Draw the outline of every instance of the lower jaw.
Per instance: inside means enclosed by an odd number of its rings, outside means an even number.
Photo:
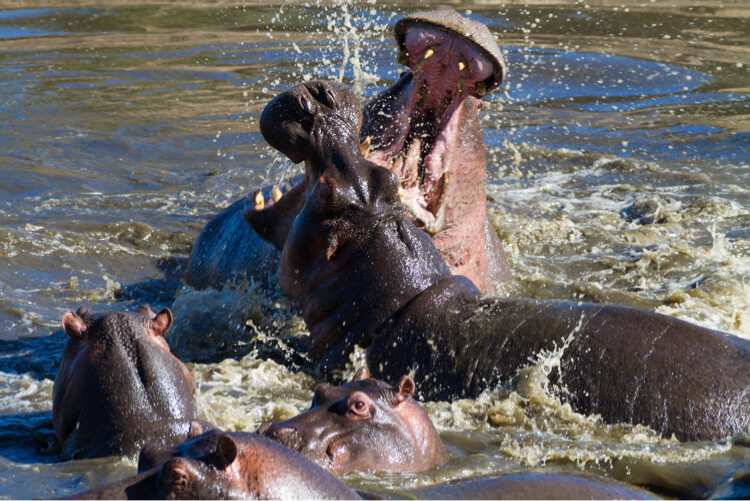
[[[451,118],[445,121],[426,154],[422,156],[421,152],[416,158],[411,160],[412,165],[408,165],[413,153],[409,151],[416,141],[409,139],[410,130],[393,140],[388,147],[371,150],[367,156],[369,160],[392,171],[398,180],[401,188],[402,201],[407,210],[408,217],[419,227],[433,235],[441,231],[446,224],[443,206],[450,201],[446,199],[449,183],[460,182],[456,162],[461,163],[460,153],[461,145],[479,143],[476,147],[484,147],[480,131],[479,137],[461,137],[460,133],[464,128],[463,121],[478,117],[482,104],[480,100],[468,95],[461,102],[452,104],[448,109]],[[404,178],[400,173],[417,173],[417,177]],[[468,98],[468,118],[465,102]]]

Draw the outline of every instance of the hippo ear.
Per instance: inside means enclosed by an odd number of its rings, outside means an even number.
[[[164,336],[173,323],[173,317],[171,312],[168,308],[164,308],[152,319],[149,322],[149,326],[152,332],[156,336]]]
[[[159,474],[158,482],[161,493],[165,499],[189,499],[191,489],[193,476],[189,462],[183,458],[174,458],[165,463],[162,467]]]
[[[222,434],[218,440],[215,453],[213,455],[213,459],[216,461],[215,466],[221,470],[228,468],[236,459],[238,452],[236,443],[228,434]]]
[[[352,381],[357,381],[367,379],[371,377],[369,369],[366,367],[360,367],[362,368],[358,369],[353,378]]]
[[[84,321],[77,315],[71,311],[67,311],[62,318],[62,326],[66,335],[73,339],[82,339],[86,331],[87,327]]]
[[[399,403],[413,396],[415,392],[415,384],[411,377],[404,375],[400,380],[398,384],[398,401]]]
[[[76,313],[79,317],[83,317],[91,314],[91,310],[85,306],[81,305],[83,306],[80,306],[76,312]]]

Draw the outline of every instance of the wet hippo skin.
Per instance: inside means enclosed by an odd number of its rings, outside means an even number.
[[[459,480],[437,485],[406,489],[397,493],[411,499],[659,499],[647,491],[602,477],[577,473],[542,473],[522,472]]]
[[[207,429],[211,426],[199,420],[193,397],[195,387],[191,376],[184,364],[172,355],[163,337],[172,323],[172,314],[167,308],[155,314],[145,306],[135,312],[95,313],[82,306],[76,313],[69,311],[63,315],[62,324],[68,339],[53,387],[53,423],[56,436],[62,448],[62,457],[96,457],[116,454],[135,455],[145,443],[178,443],[188,437],[193,429]]]
[[[224,491],[231,494],[240,494],[242,498],[261,499],[353,499],[358,497],[355,492],[325,470],[309,461],[297,453],[257,433],[235,432],[228,433],[220,430],[213,430],[176,446],[152,446],[144,448],[139,457],[139,471],[153,471],[161,465],[177,460],[213,464],[213,476],[203,481],[208,483],[216,481],[217,485],[230,485],[232,490]]]
[[[479,114],[483,96],[503,81],[506,71],[504,59],[492,35],[484,25],[464,17],[451,9],[409,15],[397,23],[394,31],[401,51],[398,60],[410,68],[400,80],[366,106],[362,128],[357,130],[363,153],[371,160],[392,170],[402,186],[402,198],[408,217],[431,235],[436,246],[454,272],[469,276],[483,292],[494,292],[494,284],[509,277],[509,267],[499,239],[486,213],[486,153]],[[289,229],[315,181],[313,174],[316,169],[301,156],[290,153],[290,159],[296,163],[305,161],[305,174],[288,181],[284,188],[269,188],[237,201],[210,221],[196,240],[189,262],[186,279],[192,286],[221,288],[227,283],[247,277],[264,284],[277,272],[279,255]],[[243,211],[256,210],[254,230],[242,220]],[[274,120],[270,113],[264,120]]]
[[[329,135],[304,113],[318,116],[346,101],[339,97],[332,104],[325,90],[333,87],[341,97],[340,84],[315,83],[296,87],[269,103],[287,103],[275,112],[294,121],[303,116],[293,144],[272,128],[263,131],[270,143],[284,154],[304,144],[312,160],[317,148],[325,147],[329,161],[316,162],[316,184],[290,231],[282,253],[279,278],[282,289],[299,303],[310,333],[309,350],[325,374],[344,368],[355,345],[367,347],[367,363],[375,376],[390,381],[405,373],[412,374],[420,396],[427,399],[473,398],[486,388],[513,382],[518,370],[542,353],[559,351],[560,369],[550,374],[553,389],[578,412],[600,415],[605,422],[642,424],[682,440],[715,439],[750,430],[750,342],[663,315],[621,307],[566,302],[486,297],[465,277],[452,276],[430,239],[405,217],[397,182],[389,171],[363,159],[354,134]],[[252,211],[245,216],[253,224]]]
[[[300,453],[337,476],[356,471],[381,472],[419,472],[448,461],[448,454],[433,424],[423,409],[412,398],[415,388],[411,377],[403,376],[395,388],[382,381],[371,378],[368,369],[361,368],[350,383],[339,386],[321,384],[316,390],[310,410],[286,421],[263,424],[258,432]]]
[[[122,480],[73,495],[68,499],[233,499],[248,499],[249,495],[232,483],[231,479],[221,474],[222,469],[225,465],[220,457],[209,457],[197,460],[178,458],[167,461],[161,466]]]

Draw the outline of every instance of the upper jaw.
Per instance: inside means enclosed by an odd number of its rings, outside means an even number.
[[[476,137],[468,137],[476,128],[465,126],[466,122],[477,118],[482,105],[481,99],[489,90],[502,82],[506,72],[505,61],[492,35],[484,25],[448,9],[409,15],[397,23],[395,34],[400,50],[398,61],[411,69],[393,87],[367,105],[365,112],[367,116],[361,138],[373,137],[373,144],[367,155],[368,160],[391,170],[399,180],[403,201],[415,223],[432,234],[442,231],[446,223],[444,207],[448,186],[461,178],[459,153],[466,144],[471,148],[480,148]]]
[[[455,80],[453,87],[437,86],[426,72],[424,64],[416,74],[410,72],[402,78],[404,90],[398,98],[392,101],[389,111],[378,110],[378,114],[390,120],[374,120],[366,125],[361,135],[367,143],[371,137],[372,145],[363,152],[368,160],[390,170],[399,181],[402,201],[414,223],[432,235],[442,230],[445,224],[444,205],[449,184],[457,179],[460,163],[454,153],[459,142],[472,142],[477,139],[459,137],[462,130],[461,122],[468,118],[466,111],[477,118],[483,104],[476,90],[476,82]]]

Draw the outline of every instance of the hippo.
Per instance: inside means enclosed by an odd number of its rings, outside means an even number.
[[[545,473],[523,472],[498,474],[487,477],[462,479],[440,484],[379,493],[357,493],[326,471],[286,448],[261,435],[248,433],[226,433],[219,430],[214,430],[174,448],[145,448],[139,460],[139,475],[73,495],[73,499],[361,499],[402,498],[417,499],[653,499],[648,492],[607,478],[579,473]]]
[[[503,474],[457,480],[436,485],[416,487],[393,493],[402,495],[410,499],[564,499],[660,499],[651,493],[637,487],[602,477],[580,473],[563,472],[559,473],[511,472]]]
[[[227,466],[226,458],[218,454],[199,459],[174,458],[155,468],[131,477],[72,495],[67,499],[127,499],[131,500],[146,499],[249,499],[248,494],[232,482],[232,477],[222,474]]]
[[[204,482],[215,482],[219,486],[230,485],[231,489],[223,491],[229,495],[255,499],[351,499],[358,498],[357,494],[330,473],[309,461],[297,453],[259,434],[243,432],[226,432],[214,429],[176,446],[155,445],[146,447],[141,451],[138,464],[139,472],[154,472],[176,460],[194,464],[198,461],[213,465],[214,469]],[[222,498],[226,496],[217,495],[211,497]]]
[[[418,385],[420,397],[427,399],[473,398],[486,389],[515,382],[520,370],[542,357],[556,356],[560,361],[550,374],[549,389],[580,413],[600,415],[605,423],[643,424],[668,437],[673,435],[682,440],[708,440],[750,430],[750,342],[657,313],[616,306],[560,301],[493,297],[485,295],[466,277],[453,275],[430,239],[405,216],[398,183],[391,171],[366,160],[360,151],[353,123],[325,122],[324,115],[356,116],[355,109],[343,113],[337,108],[356,105],[355,98],[343,99],[339,85],[316,83],[312,92],[304,85],[293,88],[271,101],[278,118],[263,131],[270,144],[284,154],[305,158],[316,169],[316,183],[289,232],[280,261],[279,282],[282,289],[299,304],[310,335],[307,346],[320,371],[330,377],[346,366],[356,345],[367,349],[366,360],[375,377],[391,380],[407,372]],[[328,88],[338,89],[335,104],[326,97]],[[320,162],[318,148],[326,148],[325,161]],[[246,211],[245,218],[253,226],[253,211]],[[298,121],[296,129],[284,122]],[[315,127],[324,122],[331,127]]]
[[[409,376],[403,376],[395,388],[380,380],[371,378],[368,368],[360,368],[350,382],[340,386],[323,383],[316,389],[310,410],[286,421],[264,424],[257,431],[300,453],[338,477],[354,471],[379,472],[420,472],[448,461],[448,454],[433,424],[423,409],[412,398],[416,387]]]
[[[82,306],[75,313],[68,311],[62,316],[62,326],[68,338],[53,386],[53,427],[64,458],[98,457],[118,454],[135,455],[145,443],[179,443],[192,433],[209,425],[199,419],[193,396],[195,387],[192,377],[185,365],[172,354],[164,338],[173,320],[170,310],[166,308],[155,314],[147,305],[134,312],[96,313]]]
[[[497,283],[509,277],[509,266],[500,241],[486,213],[486,153],[479,114],[482,104],[481,98],[504,80],[507,69],[501,52],[488,28],[449,9],[406,16],[395,25],[395,34],[400,50],[398,60],[410,68],[393,86],[366,105],[360,136],[362,153],[371,161],[390,168],[400,183],[402,200],[412,221],[431,235],[436,246],[453,271],[470,277],[483,292],[493,292]],[[305,161],[305,173],[288,181],[283,190],[277,186],[260,191],[239,200],[209,221],[196,240],[187,267],[186,282],[196,288],[221,288],[227,283],[248,278],[261,285],[270,286],[278,269],[279,254],[291,226],[315,182],[312,167]],[[243,222],[242,214],[247,209],[256,211],[256,224],[252,229]],[[273,121],[275,117],[268,109],[260,121]],[[327,87],[333,100],[340,99],[335,88]],[[303,162],[302,156],[288,157],[295,163]]]

